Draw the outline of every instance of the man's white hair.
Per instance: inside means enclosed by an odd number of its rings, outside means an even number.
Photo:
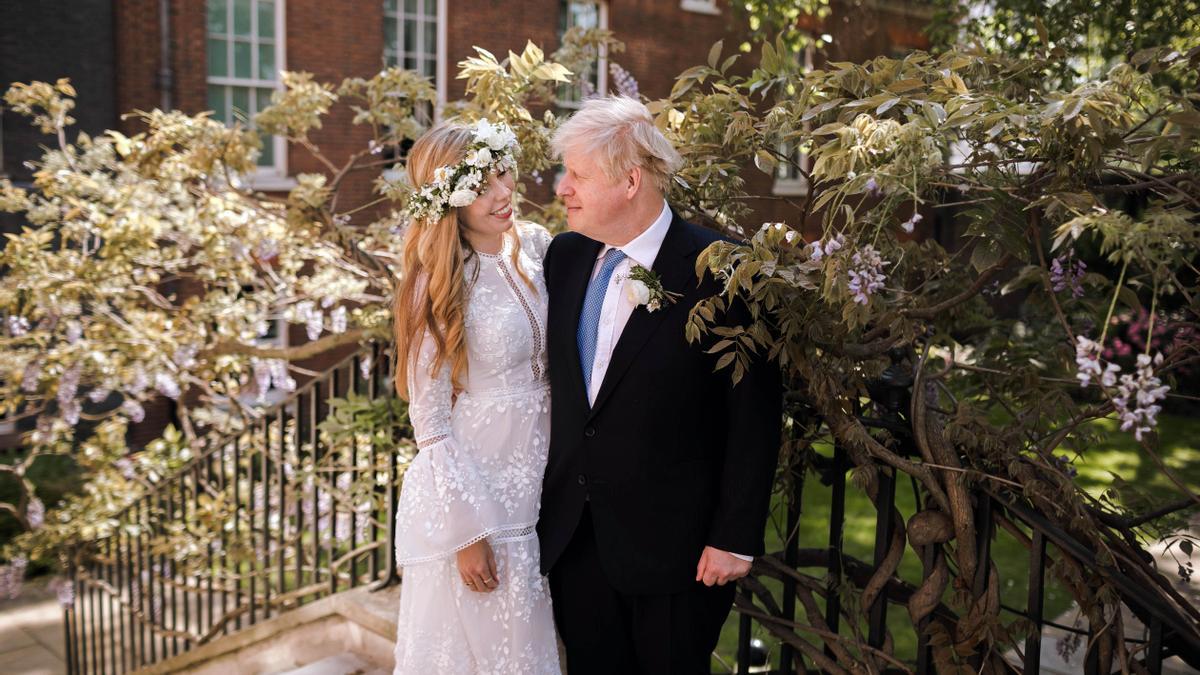
[[[585,153],[593,158],[610,180],[620,179],[635,167],[640,167],[645,177],[665,195],[668,190],[671,177],[683,163],[681,157],[671,144],[655,126],[651,114],[640,101],[626,96],[605,96],[586,100],[574,115],[557,129],[552,141],[552,145],[555,155],[560,158],[568,151]]]

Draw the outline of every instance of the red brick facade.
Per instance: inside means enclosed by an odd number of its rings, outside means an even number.
[[[112,103],[118,113],[161,107],[164,103],[193,114],[207,109],[206,3],[202,0],[167,0],[169,68],[163,69],[160,11],[163,0],[112,0]],[[704,61],[713,42],[726,38],[726,53],[732,53],[744,34],[726,0],[718,0],[716,14],[684,10],[682,0],[607,0],[608,26],[628,49],[612,56],[639,81],[641,93],[651,100],[667,96],[677,73]],[[336,85],[345,77],[368,77],[382,68],[384,55],[384,0],[274,0],[284,5],[284,68],[313,73],[318,80]],[[476,44],[503,58],[509,51],[520,52],[528,39],[551,53],[558,45],[562,0],[427,0],[443,12],[444,58],[438,67],[447,101],[462,97],[464,81],[456,79],[458,61],[473,55]],[[928,19],[926,2],[863,0],[852,5],[837,2],[832,15],[823,21],[805,20],[804,25],[816,35],[829,33],[834,41],[818,58],[857,61],[927,46],[921,31]],[[351,125],[352,112],[340,106],[310,138],[338,166],[368,144],[369,129]],[[369,202],[374,171],[360,171],[348,177],[341,192],[339,210]],[[288,149],[287,174],[324,171],[324,166],[300,147]],[[168,407],[154,406],[145,425],[130,438],[134,445],[156,436],[168,417]],[[785,206],[775,201],[758,202],[753,222],[787,220]],[[752,192],[770,193],[774,179],[752,168],[745,172]],[[549,179],[530,189],[530,195],[541,201],[551,197]],[[106,126],[134,131],[137,121],[113,118]],[[329,358],[303,364],[316,370],[326,366]],[[738,67],[747,73],[754,56],[746,55]],[[303,340],[302,330],[294,330],[289,337],[294,341]],[[81,52],[73,57],[84,63],[90,55]],[[58,74],[37,74],[37,79],[54,79]]]

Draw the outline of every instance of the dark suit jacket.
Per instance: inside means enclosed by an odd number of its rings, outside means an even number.
[[[733,387],[729,368],[714,373],[717,356],[704,353],[708,345],[686,343],[684,328],[690,309],[699,301],[720,292],[720,285],[707,274],[698,284],[695,271],[696,255],[720,235],[674,216],[653,267],[666,289],[683,295],[654,313],[636,307],[620,337],[593,406],[588,406],[576,340],[579,313],[601,244],[574,232],[557,235],[546,252],[544,269],[549,290],[548,341],[552,403],[551,435],[538,529],[543,573],[549,572],[570,541],[587,499],[590,505],[602,568],[613,587],[625,594],[680,593],[694,583],[697,562],[705,545],[745,555],[763,554],[763,534],[779,447],[782,391],[777,365],[759,362]],[[745,312],[734,309],[724,320],[731,325],[745,320]]]

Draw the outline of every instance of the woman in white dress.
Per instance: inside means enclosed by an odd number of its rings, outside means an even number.
[[[472,126],[442,123],[425,134],[411,149],[407,170],[415,190],[407,208],[411,223],[405,237],[402,279],[394,308],[398,391],[409,400],[409,414],[419,452],[406,471],[396,516],[397,563],[403,567],[395,674],[462,673],[560,674],[547,579],[539,573],[539,547],[535,530],[548,443],[549,407],[545,342],[546,295],[541,262],[551,237],[542,227],[514,221],[513,205],[516,138],[509,129],[482,121]]]

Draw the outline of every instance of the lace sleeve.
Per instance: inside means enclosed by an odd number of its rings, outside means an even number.
[[[444,558],[504,528],[508,519],[506,511],[489,489],[475,460],[455,437],[452,426],[453,395],[449,364],[444,364],[435,375],[429,371],[437,348],[431,336],[426,335],[409,371],[409,414],[419,452],[405,473],[396,517],[396,549],[398,566]]]

